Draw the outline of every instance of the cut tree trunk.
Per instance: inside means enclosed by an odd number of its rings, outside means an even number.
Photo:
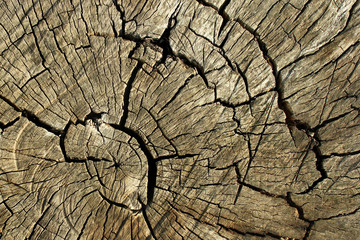
[[[0,24],[0,239],[7,239],[291,239],[357,239],[360,232],[360,0],[252,0],[153,0],[141,1],[119,0],[49,0],[27,1],[1,0]]]

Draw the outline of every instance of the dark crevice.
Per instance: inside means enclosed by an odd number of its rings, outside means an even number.
[[[87,115],[85,117],[85,121],[88,120],[96,120],[101,119],[102,115],[106,113],[105,112],[101,112],[99,113],[92,111]]]
[[[134,83],[136,76],[142,67],[143,63],[144,62],[138,61],[137,64],[133,70],[129,79],[127,85],[125,89],[124,94],[123,114],[120,121],[120,126],[125,126],[129,111],[129,107],[130,93],[132,88],[132,84]]]
[[[42,70],[29,78],[20,88],[20,90],[24,90],[23,89],[31,80],[35,79],[39,76],[45,72],[49,72],[49,70],[50,69],[46,68]]]
[[[226,42],[229,37],[230,33],[234,26],[234,24],[231,28],[226,34],[221,44],[219,45],[213,42],[207,38],[197,33],[190,27],[191,23],[189,23],[188,29],[197,36],[202,38],[206,40],[212,45],[219,49],[218,50],[218,51],[225,60],[226,61],[228,66],[234,71],[236,71],[236,70],[232,62],[226,54],[223,48]],[[230,2],[230,0],[225,0],[223,4],[221,5],[219,9],[218,9],[212,5],[204,1],[197,1],[201,4],[208,7],[211,7],[217,11],[219,15],[221,15],[223,20],[221,25],[219,29],[218,35],[219,37],[224,28],[229,21],[231,21],[230,17],[225,13],[225,9],[228,5]]]
[[[26,118],[31,122],[37,126],[42,128],[58,136],[64,131],[62,130],[60,130],[53,127],[41,120],[34,114],[27,110],[22,110],[19,108],[13,103],[8,99],[2,96],[0,96],[0,99],[4,101],[9,105],[16,111],[21,113],[21,116]],[[8,124],[13,124],[16,122],[12,122]],[[1,129],[1,124],[0,127]]]
[[[22,116],[26,118],[37,126],[42,128],[58,136],[64,131],[56,129],[55,128],[40,120],[37,116],[30,112],[26,110],[22,110]]]
[[[231,20],[229,16],[226,14],[225,10],[226,8],[229,4],[231,0],[225,0],[222,5],[218,8],[214,5],[203,0],[196,0],[198,3],[206,7],[209,7],[213,9],[218,12],[219,16],[220,14],[223,20],[221,26],[220,25],[218,36],[220,36],[220,35],[227,23]]]
[[[360,207],[359,207],[354,210],[348,213],[341,213],[337,215],[332,216],[324,218],[320,218],[315,221],[322,220],[328,220],[341,217],[344,217],[356,214],[360,209]]]
[[[138,41],[136,41],[136,45],[135,46],[129,53],[128,58],[132,59],[134,54],[139,47],[141,46],[142,42]]]
[[[238,168],[236,166],[237,177],[237,181],[239,184],[244,186],[250,189],[260,193],[267,196],[276,198],[280,198],[285,199],[285,196],[278,195],[268,192],[265,190],[260,188],[247,183],[242,181],[241,180]]]
[[[77,238],[77,240],[80,240],[82,236],[84,233],[85,228],[89,220],[93,213],[91,211],[90,214],[86,217],[85,222],[84,222],[79,234]]]
[[[147,159],[148,163],[148,177],[147,198],[147,202],[148,204],[152,202],[154,191],[156,184],[157,169],[156,162],[152,155],[150,151],[147,147],[146,144],[140,135],[135,131],[122,125],[112,124],[109,125],[116,129],[122,131],[135,139],[138,143],[140,148],[145,155]]]
[[[125,90],[124,95],[123,114],[120,120],[120,124],[110,124],[110,126],[123,132],[134,138],[138,143],[140,148],[146,156],[148,163],[148,175],[147,198],[147,202],[148,204],[152,202],[154,191],[156,184],[157,167],[153,157],[150,151],[147,147],[146,144],[140,135],[135,131],[125,126],[129,111],[129,107],[130,95],[132,87],[133,82],[134,82],[138,72],[139,72],[144,62],[138,61],[137,65],[133,70],[130,77]]]
[[[2,100],[12,107],[15,111],[20,112],[21,112],[21,109],[20,109],[13,103],[8,99],[7,98],[0,95],[0,99]]]
[[[104,183],[102,180],[97,167],[95,165],[94,168],[96,173],[96,177],[101,186],[109,190],[109,189]],[[101,192],[99,190],[99,192],[101,196]]]
[[[217,225],[224,229],[225,230],[231,232],[233,232],[240,235],[244,236],[248,235],[253,236],[265,238],[268,236],[269,236],[276,239],[287,239],[289,238],[278,235],[274,233],[268,232],[263,233],[249,232],[243,232],[237,229],[230,227],[228,227],[222,224],[218,223]]]
[[[113,0],[114,5],[116,9],[120,14],[121,22],[122,26],[120,31],[118,31],[115,29],[115,25],[113,21],[112,24],[112,30],[115,38],[116,37],[120,37],[126,40],[128,40],[139,43],[143,43],[144,41],[144,39],[143,39],[138,35],[127,34],[126,31],[126,23],[128,22],[130,22],[125,19],[125,14],[124,10],[122,10],[120,5],[118,4],[117,0]]]
[[[77,124],[86,125],[87,120],[92,120],[92,122],[93,122],[97,125],[99,125],[99,121],[102,117],[103,114],[106,114],[106,112],[98,112],[100,113],[93,111],[92,111],[84,117],[84,120],[78,119],[77,120],[74,124],[76,125]]]
[[[127,86],[125,90],[124,97],[124,108],[123,106],[124,113],[120,121],[120,124],[109,124],[110,126],[127,134],[135,139],[138,143],[140,148],[143,152],[147,158],[148,162],[148,177],[147,200],[148,204],[152,201],[153,197],[154,190],[156,183],[156,178],[157,172],[156,161],[147,147],[141,136],[135,131],[125,126],[128,113],[129,100],[130,96],[131,87],[136,77],[137,72],[141,69],[142,63],[138,62],[132,73]],[[82,159],[70,158],[66,155],[65,143],[66,134],[69,128],[72,123],[69,122],[60,136],[60,147],[64,156],[66,162],[85,163],[90,160],[96,162],[104,161],[111,162],[111,160],[105,159],[100,159],[90,156],[86,159]],[[92,120],[96,125],[99,119],[101,119],[103,112],[97,113],[92,111],[86,116],[84,121],[79,120],[75,123],[79,123],[85,125],[86,120]],[[99,178],[100,185],[105,186]],[[115,164],[114,167],[117,167],[117,163],[114,161]],[[188,155],[178,156],[179,157],[184,157]]]
[[[140,148],[143,152],[147,158],[148,162],[148,177],[147,200],[148,204],[152,202],[156,181],[157,169],[156,164],[152,155],[141,136],[135,131],[125,126],[128,117],[129,111],[129,105],[131,89],[134,82],[139,71],[141,70],[144,63],[141,61],[137,61],[137,63],[131,74],[124,92],[123,114],[120,120],[119,124],[109,124],[110,126],[127,134],[135,139],[138,143]],[[137,43],[137,46],[128,54],[131,59],[135,51],[140,45],[144,40],[135,36],[129,35],[125,35],[125,30],[119,33],[119,37],[133,41]],[[61,134],[61,148],[65,157],[66,161],[80,161],[76,159],[69,159],[66,155],[65,147],[64,144],[65,134]],[[97,119],[100,119],[102,113],[91,112],[85,119],[90,119],[95,120],[95,124],[97,121]],[[114,3],[118,11],[121,11],[120,6],[114,1]],[[83,123],[81,120],[77,122]],[[64,129],[65,133],[66,133],[67,129]]]
[[[241,177],[240,172],[237,166],[235,164],[235,169],[238,183],[250,189],[260,193],[266,196],[271,197],[278,198],[286,200],[286,201],[291,207],[296,208],[300,219],[306,221],[306,222],[310,222],[309,220],[305,219],[303,209],[294,202],[293,201],[291,198],[290,192],[288,192],[286,196],[274,194],[269,192],[265,190],[247,183],[243,181],[241,181]]]
[[[283,239],[294,240],[294,239],[286,237],[281,236],[270,232],[266,232],[265,234],[265,238],[267,236],[269,236],[276,239],[283,240]]]
[[[321,145],[320,141],[318,141],[318,145],[313,146],[312,150],[314,153],[316,157],[316,169],[320,172],[321,176],[315,181],[314,181],[312,185],[302,192],[298,193],[301,194],[306,194],[313,190],[317,185],[328,177],[326,170],[324,169],[323,162],[325,158],[327,157],[321,154],[320,145]],[[317,139],[316,137],[315,139]]]
[[[91,48],[91,45],[81,45],[78,47],[73,48],[77,51],[77,50]]]
[[[328,119],[322,122],[322,123],[311,129],[312,132],[314,132],[325,126],[330,123],[338,120],[346,116],[352,112],[353,111],[348,111],[350,112],[346,112],[342,114],[341,114],[338,116],[331,118]]]
[[[225,60],[228,66],[234,71],[236,71],[236,70],[232,62],[226,54],[223,48],[223,46],[226,42],[230,34],[230,32],[231,30],[227,32],[227,33],[222,43],[219,45],[213,42],[209,39],[199,34],[189,26],[191,25],[189,23],[188,29],[194,34],[199,37],[204,39],[208,42],[213,46],[217,48],[218,52]],[[211,71],[214,71],[212,70],[209,71],[204,73],[206,74]]]
[[[295,19],[293,20],[294,24],[298,18],[308,9],[309,5],[312,1],[313,0],[308,0],[304,5],[303,7],[297,15]]]
[[[225,9],[228,5],[230,2],[230,0],[225,0],[223,4],[220,7],[218,12],[220,16],[221,15],[223,20],[221,26],[220,26],[218,35],[220,36],[221,33],[226,25],[230,20],[230,17],[225,13]]]
[[[232,32],[235,25],[235,23],[226,34],[220,45],[218,46],[220,49],[224,49],[223,48],[228,40],[230,36],[230,35]]]
[[[271,232],[260,233],[252,232],[245,232],[232,227],[226,226],[218,222],[217,221],[216,226],[212,223],[202,221],[201,223],[211,226],[213,226],[215,227],[218,226],[222,228],[227,231],[235,233],[239,235],[245,236],[248,235],[260,237],[266,238],[264,237],[269,236],[278,239],[287,239],[287,238]],[[190,213],[182,210],[175,207],[171,202],[167,201],[170,206],[176,211],[189,216],[194,220],[198,222],[201,222],[199,221],[200,220]]]
[[[236,164],[234,165],[238,183],[239,183],[239,186],[243,186],[247,187],[252,190],[269,197],[283,199],[286,201],[289,206],[295,208],[297,211],[299,219],[303,220],[309,224],[307,230],[306,228],[305,237],[308,233],[309,229],[313,225],[313,221],[307,220],[304,216],[304,212],[301,206],[298,206],[291,198],[291,194],[289,191],[286,195],[286,196],[274,194],[269,192],[265,190],[247,183],[241,180],[241,175],[239,169]],[[269,234],[266,234],[273,237],[277,235],[273,236]],[[236,203],[236,198],[235,201]]]
[[[243,78],[247,94],[248,94],[250,100],[251,98],[252,100],[252,97],[249,89],[248,80],[246,75],[241,69],[239,65],[239,64],[236,63],[236,67],[238,72],[242,78]]]
[[[195,157],[200,155],[198,154],[185,154],[183,155],[174,154],[170,155],[160,156],[154,159],[155,162],[161,161],[163,160],[175,158],[176,159],[182,159]]]
[[[237,182],[239,185],[234,201],[234,205],[235,205],[237,201],[241,191],[244,184],[245,183],[241,180],[241,176],[240,171],[236,163],[234,166],[235,167],[235,171],[237,178]]]
[[[305,218],[304,213],[304,212],[301,206],[297,205],[292,199],[291,197],[291,193],[289,192],[288,192],[284,199],[287,201],[288,205],[296,209],[298,214],[299,219],[300,219],[308,223],[308,225],[306,229],[305,230],[304,238],[302,239],[308,239],[308,237],[310,233],[312,227],[314,223],[314,221],[311,221]]]
[[[2,202],[0,203],[4,204],[5,208],[10,212],[11,216],[14,214],[14,213],[10,207],[8,206],[6,202],[6,201],[9,199],[5,200]]]
[[[228,227],[220,223],[217,223],[217,225],[229,232],[233,232],[240,235],[245,236],[247,234],[261,237],[265,237],[265,235],[257,233],[250,233],[242,232],[234,228]]]
[[[115,24],[113,20],[111,20],[111,24],[113,32],[115,38],[119,37],[119,34],[115,27]]]
[[[156,240],[157,240],[157,238],[154,231],[152,227],[149,219],[146,212],[146,208],[145,203],[144,205],[140,199],[138,199],[141,204],[142,208],[141,209],[142,214],[146,224],[147,224],[147,225],[152,237]]]
[[[167,28],[164,31],[160,38],[155,40],[152,40],[152,43],[158,46],[163,49],[162,58],[155,64],[158,65],[164,63],[165,63],[166,59],[170,56],[174,57],[175,56],[171,48],[170,43],[170,35],[171,31],[177,24],[177,15],[179,10],[179,6],[181,5],[178,5],[174,12],[169,19],[168,22]]]
[[[66,156],[65,161],[68,163],[86,163],[86,159],[72,158],[68,158],[70,157]]]
[[[214,101],[214,103],[218,103],[223,106],[229,108],[236,109],[234,108],[244,105],[246,105],[250,102],[246,101],[245,103],[237,104],[233,104],[227,101],[222,100],[218,98],[217,97]]]
[[[308,240],[309,238],[310,233],[312,228],[314,224],[314,223],[315,222],[311,221],[310,220],[309,225],[306,230],[305,233],[303,240]]]
[[[157,62],[155,66],[165,63],[165,60],[169,57],[174,58],[178,58],[186,65],[196,70],[197,72],[203,80],[206,86],[209,88],[209,84],[204,71],[204,68],[199,64],[196,61],[188,59],[184,54],[179,54],[181,53],[175,54],[173,51],[170,45],[170,34],[172,29],[176,26],[177,22],[177,15],[180,8],[180,5],[178,5],[174,12],[169,19],[167,28],[164,31],[162,35],[159,39],[154,39],[150,42],[157,46],[163,49],[162,58]]]
[[[193,61],[189,59],[184,55],[179,53],[179,54],[175,55],[186,65],[196,70],[199,75],[203,80],[207,88],[212,89],[214,89],[209,86],[209,83],[205,74],[204,69],[201,65],[194,60]]]
[[[349,11],[349,16],[342,31],[341,32],[337,34],[337,36],[346,30],[349,25],[349,24],[352,19],[354,15],[354,11],[356,7],[360,4],[360,1],[359,0],[355,0],[357,1],[352,5],[350,10]]]
[[[164,63],[168,57],[174,58],[178,58],[186,65],[196,70],[199,75],[203,80],[208,89],[209,87],[210,89],[208,81],[205,74],[204,68],[198,63],[194,60],[190,60],[183,54],[175,54],[172,49],[170,45],[170,34],[171,30],[175,27],[177,23],[177,18],[176,20],[177,14],[180,6],[179,4],[175,11],[169,19],[167,28],[164,31],[162,35],[159,39],[150,39],[151,43],[163,49],[162,58],[156,63],[155,67],[160,64]],[[136,47],[130,52],[129,57],[131,58],[134,53],[136,49],[140,44],[144,43],[145,39],[135,35],[127,34],[124,32],[117,35],[124,39],[132,41],[138,43]],[[121,11],[119,6],[117,9]],[[117,4],[114,0],[115,6]],[[232,67],[231,62],[229,66]]]
[[[281,78],[277,68],[276,62],[269,56],[267,47],[265,43],[261,39],[258,33],[249,26],[240,20],[236,20],[239,24],[253,35],[257,42],[265,60],[266,60],[272,69],[275,79],[276,83],[275,88],[278,94],[278,106],[284,113],[286,117],[286,123],[289,129],[290,133],[293,131],[293,127],[295,127],[299,130],[306,132],[306,133],[313,143],[312,151],[315,153],[316,159],[316,169],[321,173],[321,177],[314,182],[309,188],[301,193],[299,194],[304,194],[310,192],[316,185],[328,177],[323,165],[324,156],[321,154],[320,147],[321,144],[317,132],[318,128],[314,129],[310,128],[309,124],[295,118],[291,108],[288,102],[284,100],[283,92],[281,86]],[[329,120],[334,122],[334,119]],[[324,123],[327,124],[326,120]]]
[[[15,118],[15,119],[11,121],[6,124],[4,124],[0,122],[0,129],[4,130],[9,127],[13,126],[20,118],[21,117],[19,117]]]
[[[249,138],[245,141],[247,141],[249,156],[249,161],[248,161],[245,173],[241,181],[239,178],[239,186],[234,203],[235,204],[241,193],[242,188],[243,186],[242,182],[245,182],[246,179],[251,167],[251,165],[253,161],[254,160],[259,148],[267,127],[267,123],[269,119],[273,104],[275,95],[274,96],[268,109],[268,112],[266,118],[264,122],[264,125],[259,137],[259,139],[256,145],[254,150],[252,152],[251,139]],[[241,177],[240,173],[241,172],[237,171],[238,177]],[[264,114],[266,111],[265,109]],[[236,168],[238,167],[236,166],[235,166]]]
[[[113,2],[117,11],[121,14],[120,15],[122,22],[122,29],[121,29],[119,34],[116,35],[124,36],[125,34],[125,23],[126,25],[125,15],[124,11],[123,11],[117,1],[118,0],[113,0]],[[115,29],[114,31],[116,31]]]
[[[284,199],[287,201],[287,202],[289,205],[290,206],[296,209],[297,209],[298,214],[300,219],[306,221],[306,222],[310,222],[309,220],[305,219],[304,214],[302,207],[298,206],[292,199],[291,197],[291,193],[289,191]]]
[[[218,8],[214,5],[203,0],[196,0],[198,3],[204,6],[213,8],[214,10],[218,11]]]
[[[125,205],[111,200],[101,193],[102,192],[98,190],[97,192],[98,192],[102,199],[103,199],[108,203],[111,205],[112,205],[122,208],[133,211],[134,213],[134,211],[130,209]]]
[[[60,143],[59,141],[60,148],[64,157],[65,161],[68,162],[79,162],[79,160],[70,159],[67,155],[66,152],[65,143],[65,139],[67,132],[69,128],[72,123],[71,124],[70,120],[64,129],[64,130],[60,135]]]
[[[278,71],[276,62],[269,55],[268,50],[265,43],[261,40],[260,35],[253,29],[250,26],[238,19],[237,21],[242,27],[253,35],[258,44],[259,48],[260,49],[262,53],[264,58],[272,69],[273,75],[275,79],[275,89],[278,94],[278,106],[284,113],[286,117],[286,122],[290,130],[291,131],[290,127],[295,126],[302,129],[304,128],[304,123],[301,122],[293,117],[293,114],[291,108],[288,103],[284,99],[284,95],[281,86],[281,79],[280,75]],[[308,128],[308,126],[305,127]]]
[[[304,59],[309,57],[314,56],[322,49],[329,46],[330,44],[334,42],[334,39],[330,40],[319,48],[319,49],[314,52],[309,53],[301,56],[299,57],[295,60],[289,63],[283,67],[282,68],[281,70],[285,69],[291,66],[292,64],[293,66],[297,63]],[[353,16],[353,12],[354,10],[360,2],[359,0],[357,0],[352,6],[350,10],[349,11],[349,16],[345,24],[343,29],[339,32],[338,32],[334,38],[338,37],[339,36],[345,32],[351,30],[347,28]],[[294,21],[295,23],[295,21],[306,8],[311,1],[311,0],[307,2],[301,12]],[[340,57],[342,55],[341,53]]]
[[[144,39],[139,36],[130,34],[121,34],[117,36],[120,37],[126,40],[127,40],[138,43],[143,43],[145,41],[145,37]]]
[[[270,89],[269,91],[263,92],[258,94],[258,95],[251,97],[251,99],[247,101],[235,104],[231,103],[230,102],[219,99],[220,98],[215,99],[214,103],[218,103],[225,107],[232,108],[234,109],[241,106],[248,105],[249,105],[255,100],[259,97],[260,97],[270,92],[275,91],[275,89]]]
[[[159,122],[156,118],[152,113],[150,110],[146,109],[145,109],[155,122],[157,127],[161,133],[163,137],[167,140],[170,145],[171,145],[175,152],[175,155],[178,156],[178,151],[177,147],[173,144],[173,139],[170,139],[167,135],[163,130],[162,127],[161,127]]]
[[[334,152],[329,155],[323,155],[324,158],[329,158],[333,156],[339,157],[348,156],[352,156],[360,154],[360,150],[356,150],[358,151],[347,152],[341,153],[336,153]]]
[[[10,208],[6,202],[6,201],[10,200],[8,199],[5,200],[0,203],[0,205],[3,204],[4,204],[4,205],[8,212],[9,210],[10,214],[10,218],[9,216],[2,225],[2,230],[6,229],[7,227],[8,222],[10,219],[14,214],[14,213],[11,208]],[[2,232],[0,232],[0,240],[2,237]]]
[[[252,98],[249,88],[248,80],[246,74],[241,70],[240,66],[236,63],[237,70],[242,78],[245,86],[245,89],[249,98],[249,102],[250,100],[251,102]],[[251,115],[252,115],[252,104],[249,104],[249,107]]]

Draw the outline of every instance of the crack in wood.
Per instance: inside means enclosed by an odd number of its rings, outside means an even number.
[[[327,149],[329,129],[357,129],[359,115],[357,83],[358,62],[353,61],[359,46],[357,26],[360,0],[352,0],[342,4],[330,2],[313,12],[308,22],[301,20],[315,3],[311,0],[303,3],[254,1],[244,4],[229,0],[185,2],[138,1],[133,3],[115,0],[109,3],[102,2],[92,5],[85,1],[77,3],[71,1],[48,6],[43,2],[33,2],[29,5],[5,4],[0,24],[4,42],[1,52],[1,66],[0,98],[6,108],[0,115],[0,214],[0,238],[35,238],[42,236],[77,239],[102,237],[108,239],[118,239],[130,231],[129,237],[142,239],[183,238],[244,238],[309,239],[332,231],[319,232],[319,225],[327,221],[336,224],[336,219],[349,219],[358,213],[358,194],[352,184],[357,179],[356,164],[352,162],[360,152],[356,143],[340,143],[345,148]],[[330,85],[323,91],[328,91],[318,124],[299,115],[302,110],[292,100],[304,92],[304,87],[289,96],[286,83],[298,84],[290,73],[285,80],[282,72],[299,66],[325,50],[334,56],[303,74],[308,78],[321,76],[327,67],[335,66]],[[322,19],[337,17],[333,39],[327,38],[302,55],[303,48],[296,59],[280,59],[276,48],[284,43],[268,42],[279,26],[298,45],[310,38],[310,43],[324,32],[314,33]],[[132,156],[147,173],[134,173],[134,181],[145,181],[136,208],[112,197],[118,180],[125,196],[131,182],[121,185],[122,175],[128,177],[137,163],[132,162]],[[173,62],[193,72],[177,82],[171,78]],[[179,51],[172,36],[180,34],[196,56]],[[266,72],[276,83],[261,82],[263,89],[254,91],[254,79]],[[288,16],[300,26],[288,26],[286,8],[296,9],[297,16]],[[328,193],[321,188],[333,179],[338,182],[334,193]],[[241,16],[236,8],[250,9],[258,3],[258,8]],[[321,93],[326,84],[320,81],[317,86],[306,86]],[[343,196],[352,195],[343,206],[334,206]],[[316,198],[321,198],[325,205],[310,209]],[[224,86],[214,84],[217,72],[223,77]],[[211,62],[213,56],[204,57],[209,48],[220,63]],[[356,234],[351,221],[347,221],[346,230]],[[202,48],[203,59],[197,58],[196,48]],[[327,166],[332,159],[342,162],[337,166]],[[54,175],[69,172],[60,182]],[[322,101],[320,95],[312,94],[312,101]],[[74,137],[85,132],[90,135],[79,140]],[[169,96],[157,95],[159,91],[170,91]],[[255,60],[249,55],[257,55],[257,69],[253,69]],[[324,215],[317,217],[311,216],[311,210]],[[346,94],[332,92],[343,87]],[[114,181],[105,179],[115,171]],[[263,208],[270,200],[271,212]],[[246,129],[251,124],[257,127],[256,131]],[[252,200],[258,208],[249,210]],[[345,35],[349,42],[337,40]],[[267,71],[255,73],[265,65]],[[239,44],[242,52],[233,51]],[[345,110],[337,110],[343,102]],[[23,121],[31,127],[23,129]],[[325,33],[329,26],[320,26]],[[277,96],[277,108],[272,107]],[[272,173],[265,171],[273,165]],[[289,45],[289,53],[296,47]],[[236,35],[241,25],[241,36]],[[295,28],[300,33],[291,35]],[[111,78],[118,75],[120,82]],[[62,187],[52,191],[57,184]],[[13,15],[13,22],[6,18]],[[328,205],[332,213],[326,213]],[[242,99],[234,100],[233,95]]]

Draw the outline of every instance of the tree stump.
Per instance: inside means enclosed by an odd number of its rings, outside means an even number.
[[[152,0],[140,1],[120,0],[62,1],[50,0],[26,1],[2,0],[1,4],[0,29],[0,239],[16,239],[268,239],[356,239],[360,233],[360,97],[360,0],[286,0],[282,1],[268,0],[222,0]]]

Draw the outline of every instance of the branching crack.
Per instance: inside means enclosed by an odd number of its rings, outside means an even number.
[[[0,122],[0,129],[5,130],[5,129],[10,127],[14,125],[20,118],[21,117],[19,117],[15,118],[15,119],[11,121],[6,124],[4,124]]]
[[[237,177],[238,184],[241,186],[244,186],[259,193],[269,197],[282,199],[286,201],[289,206],[295,208],[298,214],[299,219],[303,220],[309,224],[305,232],[304,238],[305,240],[314,222],[309,220],[304,217],[304,212],[301,206],[297,205],[292,199],[291,197],[291,193],[289,191],[284,197],[283,195],[279,195],[272,193],[260,188],[247,183],[242,180],[241,179],[240,171],[239,170],[236,164],[234,166]],[[238,193],[237,196],[238,198]]]
[[[139,202],[140,202],[142,206],[141,211],[146,224],[147,224],[147,225],[152,237],[156,240],[157,240],[153,227],[152,227],[149,219],[146,212],[146,206],[142,203],[140,199],[139,198]]]
[[[321,173],[321,177],[314,182],[308,189],[301,193],[304,194],[310,192],[316,185],[328,177],[323,165],[324,156],[321,154],[320,147],[321,143],[317,133],[318,128],[322,127],[326,123],[339,119],[337,118],[326,121],[317,128],[312,129],[308,124],[299,120],[295,118],[290,106],[289,106],[288,102],[284,100],[284,96],[281,87],[281,78],[277,68],[276,62],[269,56],[267,47],[265,43],[261,39],[260,35],[253,29],[242,21],[238,19],[237,22],[244,28],[252,34],[256,40],[262,53],[264,58],[268,63],[272,69],[275,80],[275,89],[278,94],[278,106],[284,113],[286,117],[286,123],[291,134],[294,127],[306,133],[313,143],[312,151],[315,153],[316,159],[316,169]],[[345,116],[349,113],[346,113],[338,118]]]
[[[320,172],[321,176],[315,181],[314,181],[312,185],[307,188],[307,189],[300,193],[298,194],[306,194],[313,190],[317,185],[328,177],[326,170],[324,169],[323,162],[325,158],[326,157],[321,154],[320,146],[321,144],[318,137],[316,132],[313,139],[313,141],[316,141],[315,144],[312,149],[316,157],[316,169]]]
[[[48,131],[58,136],[62,133],[63,133],[63,130],[56,129],[56,128],[48,124],[41,120],[33,113],[27,110],[23,110],[18,107],[8,99],[2,96],[0,96],[0,98],[13,108],[15,111],[20,112],[22,117],[24,117],[34,124],[35,125]],[[9,127],[15,123],[18,119],[18,118],[5,125],[0,125],[0,128],[4,128]]]

